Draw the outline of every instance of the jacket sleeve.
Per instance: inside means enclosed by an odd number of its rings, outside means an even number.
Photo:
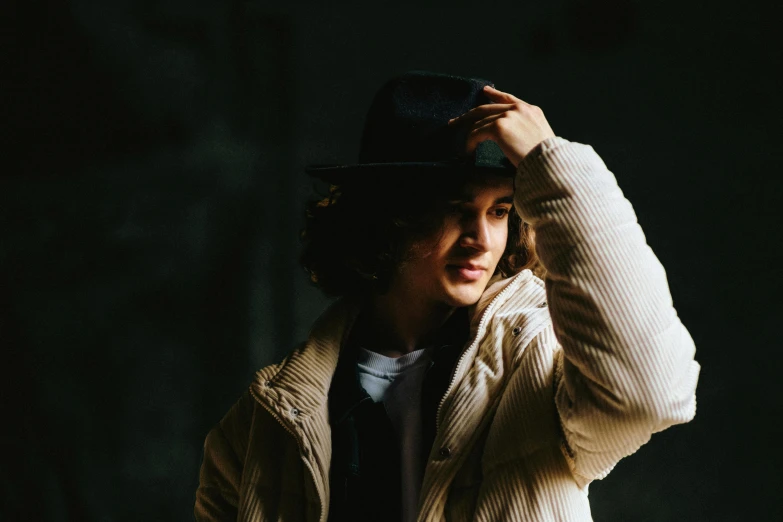
[[[223,522],[237,520],[237,512],[242,473],[253,409],[251,396],[247,391],[218,424],[208,433],[204,446],[204,454],[196,497],[194,512],[196,521]]]
[[[518,212],[534,229],[537,252],[547,272],[545,283],[553,329],[551,342],[558,342],[555,376],[555,400],[564,437],[563,450],[580,485],[605,476],[620,459],[632,453],[649,440],[651,434],[675,424],[690,421],[695,414],[695,390],[700,367],[694,360],[695,344],[674,310],[664,269],[648,245],[630,202],[625,198],[614,177],[592,147],[556,137],[545,140],[521,161],[515,180],[515,205]]]

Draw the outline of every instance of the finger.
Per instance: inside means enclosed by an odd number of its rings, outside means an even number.
[[[485,85],[484,90],[485,94],[489,97],[491,101],[499,103],[505,103],[509,104],[520,103],[527,103],[513,95],[499,90],[489,85]]]
[[[498,125],[494,123],[508,116],[508,112],[504,112],[490,115],[485,118],[474,123],[473,128],[466,139],[471,148],[470,153],[480,141],[485,141],[487,135],[491,136],[489,139],[496,141],[500,137]],[[475,144],[470,142],[475,139],[479,139]]]
[[[475,122],[473,126],[475,130],[490,124],[495,121],[506,116],[506,112],[502,112],[504,113],[493,114],[486,117],[476,122]]]
[[[466,147],[465,149],[467,154],[473,154],[480,143],[487,141],[494,141],[498,145],[505,156],[516,168],[525,155],[510,145],[508,141],[502,137],[503,132],[500,126],[499,120],[504,116],[498,115],[480,127],[476,128],[470,132],[466,140]]]
[[[449,124],[454,124],[458,122],[474,122],[482,119],[490,115],[504,112],[514,108],[514,104],[485,104],[474,108],[467,112],[459,116],[449,120]]]
[[[466,150],[467,154],[472,154],[480,143],[488,140],[497,141],[497,133],[493,122],[500,117],[498,117],[482,126],[474,129],[469,133],[466,142]]]

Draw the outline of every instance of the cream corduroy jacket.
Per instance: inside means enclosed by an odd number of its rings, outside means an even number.
[[[471,328],[472,340],[464,349],[437,415],[438,430],[426,469],[420,499],[419,521],[591,521],[587,484],[606,475],[620,459],[636,451],[653,433],[694,418],[698,372],[693,341],[674,310],[664,270],[650,249],[634,213],[612,174],[592,148],[557,137],[546,140],[521,162],[515,180],[515,205],[522,218],[534,227],[538,253],[547,270],[546,283],[526,270],[510,279],[493,281],[475,306]],[[197,521],[325,521],[328,513],[331,446],[327,396],[340,349],[359,310],[354,302],[339,299],[315,324],[308,339],[282,362],[260,370],[250,388],[207,437],[195,508]]]

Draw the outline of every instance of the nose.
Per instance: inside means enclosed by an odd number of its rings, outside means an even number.
[[[463,221],[463,230],[459,242],[459,246],[479,252],[485,252],[489,250],[490,246],[490,225],[486,216],[467,216]]]

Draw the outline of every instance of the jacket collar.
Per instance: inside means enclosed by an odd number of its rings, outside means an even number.
[[[342,298],[334,302],[315,322],[307,340],[297,348],[281,363],[258,371],[251,385],[251,390],[256,398],[269,397],[269,406],[275,407],[275,403],[295,407],[301,422],[323,407],[326,401],[342,348],[348,339],[351,330],[362,308],[362,301],[356,299]],[[493,277],[478,302],[466,310],[471,319],[469,339],[475,337],[479,323],[488,306],[499,293],[514,281],[522,277],[530,277],[530,272],[526,270],[510,278],[504,279],[498,276]],[[271,388],[275,393],[266,393]]]
[[[328,403],[330,420],[333,425],[339,424],[352,410],[367,400],[372,400],[368,394],[361,385],[359,371],[356,363],[359,353],[359,347],[350,334],[340,352],[338,361],[328,394]],[[430,345],[433,349],[430,366],[446,366],[447,370],[452,368],[462,350],[469,339],[469,321],[468,308],[457,309],[434,337]]]
[[[257,399],[268,398],[268,405],[274,408],[278,403],[281,408],[291,406],[297,409],[297,416],[300,421],[308,418],[322,407],[326,399],[337,363],[341,346],[343,346],[361,309],[361,302],[355,299],[341,298],[334,302],[315,322],[306,341],[292,351],[280,364],[264,368],[257,372],[251,386],[251,391]]]

